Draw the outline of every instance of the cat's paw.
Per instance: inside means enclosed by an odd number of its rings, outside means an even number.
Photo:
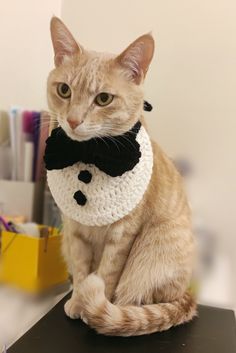
[[[92,273],[83,281],[78,289],[77,295],[78,295],[83,313],[85,314],[87,310],[88,309],[95,305],[95,307],[99,303],[104,301],[105,299],[105,285],[103,279],[96,275],[96,274]]]
[[[79,300],[72,296],[72,298],[67,301],[64,306],[64,310],[67,316],[71,318],[72,319],[76,319],[80,318],[80,316],[81,308],[79,304]]]
[[[78,290],[78,295],[82,303],[84,304],[91,301],[91,298],[99,296],[99,294],[104,296],[105,289],[105,285],[103,279],[94,273],[92,273],[82,282]]]

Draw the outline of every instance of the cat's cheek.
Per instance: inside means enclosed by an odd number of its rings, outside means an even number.
[[[64,113],[67,109],[68,105],[68,100],[64,100],[60,98],[56,95],[55,94],[53,98],[53,102],[54,106],[58,109],[57,110]]]
[[[67,99],[63,99],[59,97],[56,93],[52,92],[51,91],[48,95],[48,102],[49,108],[55,112],[57,112],[61,114],[61,115],[65,115],[66,112],[68,108],[69,100]]]

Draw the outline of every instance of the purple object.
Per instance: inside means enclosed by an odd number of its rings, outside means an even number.
[[[12,229],[9,224],[5,221],[3,217],[0,216],[0,223],[2,223],[3,227],[4,225],[5,230],[10,231],[12,231]]]
[[[36,177],[36,170],[38,151],[39,140],[40,124],[40,119],[41,113],[39,112],[34,111],[33,113],[32,111],[33,129],[33,136],[34,150],[33,169],[33,181],[35,181]]]
[[[24,111],[23,114],[23,131],[24,133],[33,135],[34,130],[33,119],[33,113],[30,111]]]

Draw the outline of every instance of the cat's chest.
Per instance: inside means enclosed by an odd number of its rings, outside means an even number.
[[[140,139],[141,158],[132,170],[125,172],[122,176],[113,177],[100,170],[94,164],[86,164],[79,162],[71,166],[58,170],[52,170],[47,172],[48,184],[52,194],[57,204],[63,213],[68,217],[84,225],[91,226],[101,226],[111,224],[117,221],[125,216],[133,210],[141,200],[151,178],[153,160],[151,144],[149,139],[146,134]]]

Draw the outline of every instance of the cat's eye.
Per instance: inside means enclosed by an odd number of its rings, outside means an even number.
[[[59,83],[57,87],[57,91],[58,95],[62,98],[67,99],[71,97],[71,90],[69,86],[65,83]]]
[[[113,95],[105,92],[101,92],[103,93],[99,93],[95,98],[95,103],[100,106],[105,106],[111,103],[114,97]]]

